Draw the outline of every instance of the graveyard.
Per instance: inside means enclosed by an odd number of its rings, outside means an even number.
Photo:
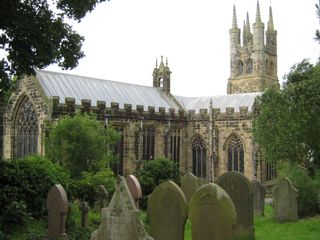
[[[30,218],[30,223],[22,228],[15,226],[8,236],[2,235],[2,239],[35,239],[52,240],[65,239],[94,240],[115,239],[150,240],[154,239],[165,240],[196,240],[219,239],[223,240],[250,239],[262,240],[267,239],[320,239],[320,215],[299,219],[297,202],[298,193],[288,178],[282,178],[274,189],[273,198],[265,203],[265,188],[258,182],[249,180],[238,172],[228,172],[219,177],[215,183],[204,183],[191,173],[187,173],[182,176],[179,185],[171,180],[164,181],[156,186],[148,198],[147,209],[140,209],[139,205],[143,192],[138,179],[133,175],[126,177],[118,176],[115,181],[115,189],[111,197],[104,186],[100,185],[97,191],[98,198],[93,207],[78,199],[74,203],[69,202],[66,191],[60,184],[56,184],[49,189],[45,202],[47,213],[45,217],[37,220]],[[77,229],[76,235],[72,227]]]

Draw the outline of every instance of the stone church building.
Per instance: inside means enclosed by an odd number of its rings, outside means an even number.
[[[167,62],[162,59],[153,70],[153,86],[149,87],[67,74],[40,70],[35,75],[20,79],[4,113],[3,120],[3,154],[6,159],[18,158],[32,153],[45,154],[44,143],[48,123],[56,121],[63,115],[72,113],[85,112],[95,116],[107,126],[113,126],[123,134],[116,149],[119,160],[118,164],[112,167],[116,173],[124,175],[131,174],[146,161],[163,157],[169,158],[178,164],[182,172],[189,171],[202,178],[213,180],[226,171],[239,171],[249,178],[264,181],[270,180],[274,174],[272,166],[259,158],[259,150],[252,140],[252,122],[255,112],[255,100],[266,88],[273,87],[279,88],[277,73],[277,33],[274,27],[271,7],[267,27],[260,18],[260,8],[258,3],[255,22],[251,27],[248,15],[242,30],[238,28],[235,7],[233,11],[232,27],[229,32],[230,36],[230,78],[228,79],[227,94],[222,96],[196,97],[173,96],[170,89],[171,73]]]

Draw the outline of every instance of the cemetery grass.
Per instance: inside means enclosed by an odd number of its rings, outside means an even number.
[[[274,221],[272,215],[272,208],[270,205],[266,205],[265,212],[265,217],[255,216],[254,222],[255,226],[256,240],[316,240],[320,239],[320,215],[313,218],[301,219],[298,222],[280,223]],[[188,219],[185,226],[185,233],[184,240],[192,240],[191,231],[191,224]]]

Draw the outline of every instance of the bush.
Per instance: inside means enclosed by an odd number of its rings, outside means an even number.
[[[25,224],[26,220],[29,216],[39,218],[46,213],[45,203],[48,192],[54,184],[59,183],[67,188],[69,179],[69,175],[68,171],[44,158],[39,156],[34,155],[26,158],[9,162],[2,160],[0,162],[0,184],[1,188],[0,199],[0,225],[2,225],[3,230],[8,230],[8,227]]]
[[[155,187],[161,183],[168,180],[172,180],[179,184],[180,180],[180,175],[178,167],[172,160],[166,159],[157,159],[155,160],[147,161],[142,168],[136,171],[136,175],[141,185],[143,193],[143,197],[141,200],[141,208],[146,210],[147,204],[147,198],[149,194],[151,194]]]
[[[112,128],[105,129],[102,123],[88,115],[76,115],[74,116],[66,116],[59,119],[59,123],[51,129],[49,136],[46,140],[46,155],[52,160],[65,166],[70,170],[72,177],[80,177],[82,172],[85,171],[95,172],[107,166],[107,162],[112,156],[112,152],[113,146],[117,141],[119,137],[119,133]]]
[[[320,193],[320,173],[319,171],[316,173],[314,178],[309,177],[307,170],[300,167],[295,163],[282,162],[277,165],[278,178],[288,177],[291,181],[296,189],[299,191],[298,196],[298,211],[299,217],[303,217],[315,215],[315,214],[319,213],[319,201],[318,197]]]
[[[95,201],[97,200],[97,192],[99,188],[100,185],[104,185],[109,194],[109,197],[111,197],[114,191],[115,177],[114,173],[108,168],[104,168],[96,173],[88,172],[82,172],[81,178],[73,180],[71,185],[70,187],[70,191],[73,199],[80,199],[84,201],[86,201],[91,205],[89,206],[93,206]]]

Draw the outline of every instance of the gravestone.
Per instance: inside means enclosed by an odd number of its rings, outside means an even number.
[[[85,227],[84,228],[88,227],[88,214],[89,210],[88,203],[85,201],[80,204],[81,218],[81,227]]]
[[[101,209],[107,207],[108,205],[108,199],[109,195],[104,185],[100,185],[97,193],[100,207],[100,212],[101,210]]]
[[[198,185],[198,178],[193,174],[189,172],[185,174],[181,177],[181,188],[185,195],[188,204],[193,194],[197,191]]]
[[[64,189],[60,184],[55,184],[50,190],[47,197],[46,205],[48,213],[48,230],[46,239],[55,240],[68,239],[67,236],[65,226],[66,218],[68,210],[68,201],[66,193]]]
[[[190,201],[189,206],[188,215],[191,222],[192,230],[192,240],[210,240],[214,239],[221,240],[229,240],[233,239],[233,228],[236,222],[236,211],[233,203],[231,199],[225,191],[221,187],[213,183],[209,183],[199,188],[192,197]]]
[[[276,221],[282,222],[287,221],[294,221],[298,220],[297,202],[298,192],[294,187],[291,182],[288,178],[281,178],[277,186],[273,189],[273,194],[274,204],[273,215]]]
[[[127,184],[132,197],[135,203],[137,208],[139,208],[139,200],[142,196],[142,193],[141,186],[137,178],[133,175],[128,175],[126,178],[126,182]]]
[[[234,229],[234,233],[235,239],[255,239],[255,233],[253,223],[253,191],[252,186],[249,180],[242,174],[238,172],[227,172],[220,176],[217,180],[217,184],[225,190],[232,200],[236,209],[237,216],[237,220]]]
[[[186,221],[187,215],[187,203],[184,194],[178,185],[171,181],[166,181],[157,186],[152,193],[149,199],[148,204],[148,211],[150,223],[150,234],[154,239],[159,240],[184,240],[184,226]]]
[[[98,229],[92,233],[91,240],[152,240],[152,238],[148,236],[145,230],[144,226],[139,217],[139,211],[136,207],[130,193],[124,177],[118,176],[116,182],[115,187],[115,191],[108,207],[102,209],[102,214],[101,223]]]
[[[258,181],[256,180],[254,180],[250,183],[252,183],[253,191],[253,209],[255,214],[262,216],[264,216],[265,195],[265,189],[263,185]]]

